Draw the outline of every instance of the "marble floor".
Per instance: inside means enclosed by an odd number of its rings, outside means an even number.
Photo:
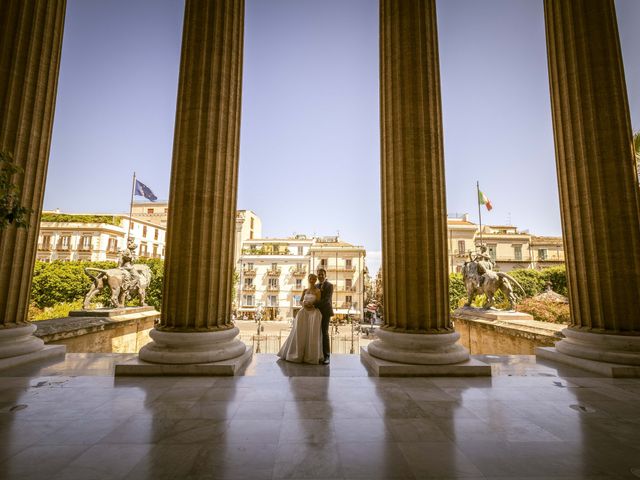
[[[185,377],[113,378],[113,365],[131,356],[102,354],[68,354],[63,362],[47,364],[32,364],[0,373],[0,479],[265,479],[296,478],[337,479],[452,478],[483,479],[593,479],[640,478],[640,379],[612,379],[540,361],[531,356],[478,356],[493,365],[493,378],[370,378],[357,356],[335,355],[329,367],[282,364],[272,355],[256,355],[245,376],[232,378],[193,378]]]

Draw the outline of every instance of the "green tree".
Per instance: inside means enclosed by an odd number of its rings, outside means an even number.
[[[462,299],[466,299],[467,295],[462,275],[461,273],[451,273],[449,276],[449,296],[450,310],[453,311],[459,307]]]
[[[29,214],[32,213],[31,209],[22,206],[20,202],[21,192],[21,188],[14,183],[15,177],[23,173],[23,169],[19,165],[15,164],[12,155],[6,152],[0,152],[0,231],[13,224],[21,228],[27,228]]]

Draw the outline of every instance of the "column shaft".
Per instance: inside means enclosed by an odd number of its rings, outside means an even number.
[[[383,255],[383,280],[385,288],[385,329],[394,332],[419,333],[452,333],[453,328],[449,318],[446,219],[446,204],[436,10],[436,0],[380,0],[381,167]]]
[[[640,335],[640,312],[637,307],[640,296],[640,203],[632,142],[632,136],[622,59],[613,0],[544,0],[551,97],[558,178],[572,322],[570,329],[583,332]]]
[[[244,0],[202,1],[186,0],[172,168],[162,313],[159,331],[213,331],[231,328],[231,304],[239,142],[241,98]]]
[[[28,229],[18,228],[12,225],[0,232],[0,328],[25,325],[27,320],[28,305],[34,264],[50,147],[64,24],[66,0],[3,0],[0,4],[0,115],[0,150],[13,154],[14,160],[25,172],[16,176],[15,181],[22,191],[21,205],[31,209]]]

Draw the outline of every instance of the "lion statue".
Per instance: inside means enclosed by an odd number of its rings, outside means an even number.
[[[92,278],[93,282],[92,288],[86,295],[84,300],[83,309],[89,309],[90,300],[101,291],[106,286],[110,287],[111,292],[110,303],[113,308],[121,307],[125,307],[126,300],[131,297],[132,293],[137,292],[140,298],[141,304],[146,306],[146,290],[150,284],[152,275],[149,266],[142,264],[135,264],[131,266],[135,271],[133,274],[126,269],[121,267],[108,269],[86,268],[84,270],[87,275]]]
[[[464,284],[468,297],[465,307],[469,307],[476,295],[485,294],[487,300],[483,306],[484,309],[489,309],[493,307],[495,293],[499,290],[503,293],[509,302],[511,311],[515,309],[516,297],[513,287],[514,284],[525,294],[523,287],[512,277],[505,273],[483,268],[479,261],[474,260],[465,262],[462,271]]]

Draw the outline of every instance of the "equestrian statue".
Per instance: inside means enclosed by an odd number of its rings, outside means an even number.
[[[86,310],[90,308],[90,300],[107,286],[111,288],[110,302],[112,308],[120,308],[125,307],[127,299],[134,293],[138,293],[142,305],[146,306],[146,290],[150,284],[152,275],[149,266],[142,264],[134,264],[135,258],[135,250],[137,246],[133,240],[129,238],[126,250],[121,252],[117,268],[106,269],[90,268],[83,269],[87,275],[92,278],[93,284],[91,290],[86,294],[83,305],[83,309]]]
[[[503,272],[495,272],[493,269],[494,265],[490,257],[486,252],[486,246],[481,244],[479,253],[469,253],[470,260],[465,262],[462,270],[463,280],[468,297],[465,307],[470,307],[476,295],[484,294],[486,297],[486,301],[482,308],[487,309],[492,308],[494,303],[494,296],[498,290],[502,291],[509,302],[510,309],[514,310],[517,299],[514,290],[513,285],[517,286],[525,295],[524,288],[511,276]]]

